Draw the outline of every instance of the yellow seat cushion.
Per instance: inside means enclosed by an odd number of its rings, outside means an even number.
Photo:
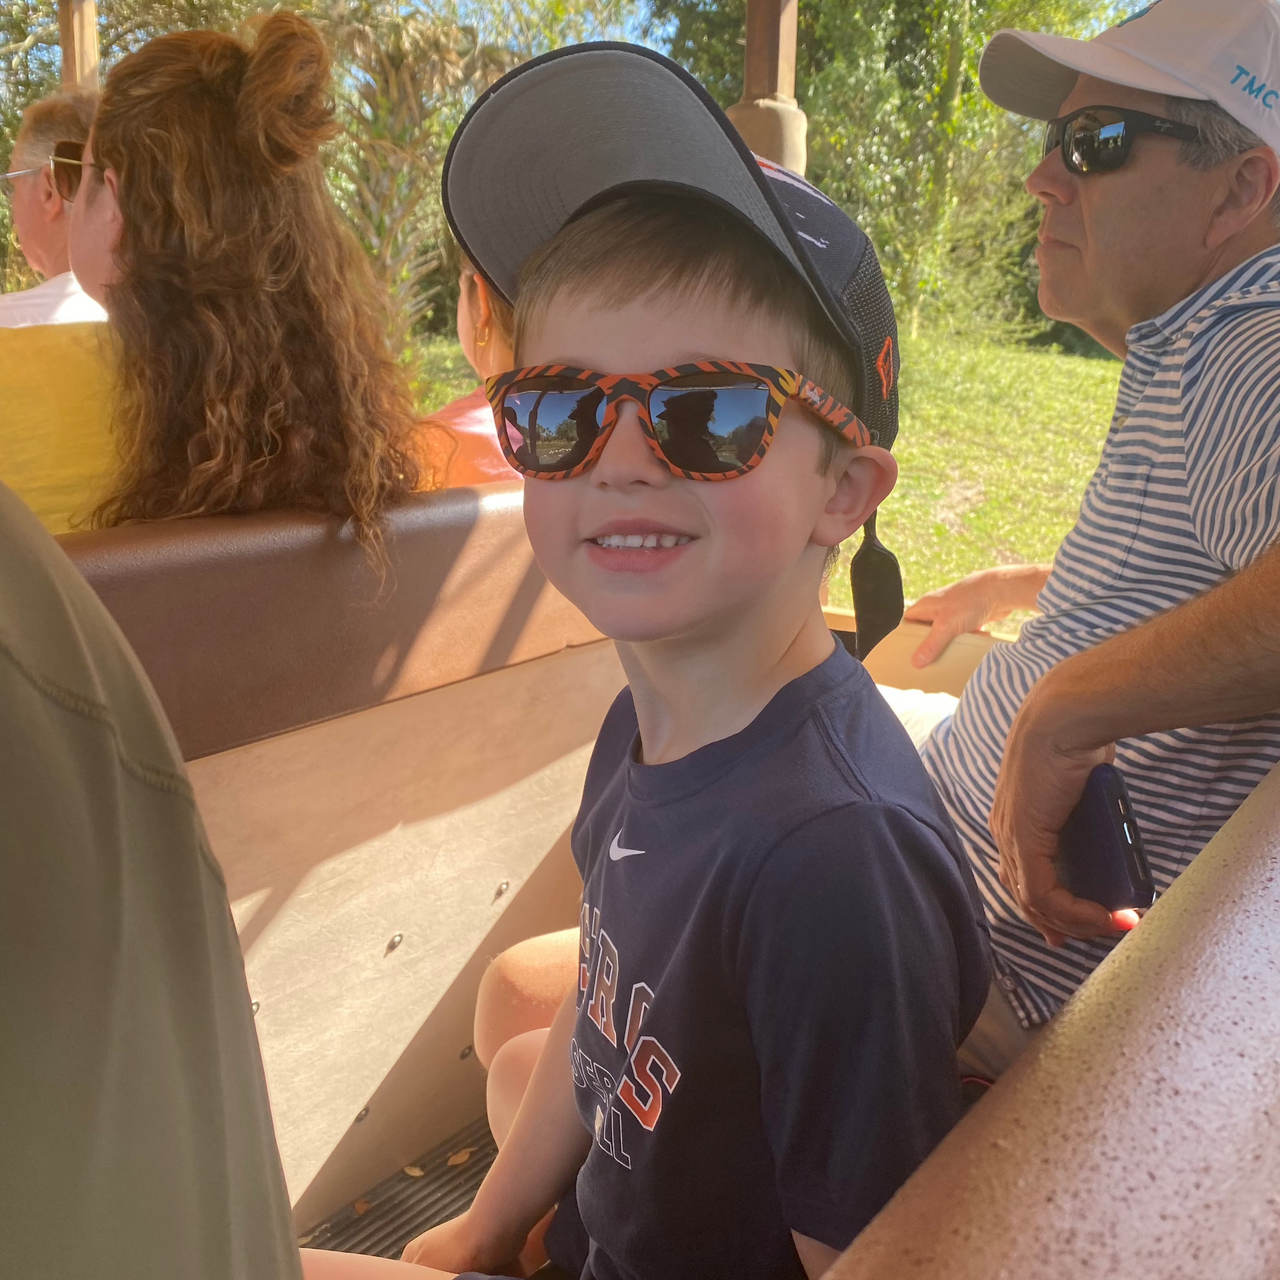
[[[0,479],[17,493],[52,533],[64,532],[88,515],[101,495],[117,461],[110,426],[112,363],[109,325],[86,323],[0,329]]]

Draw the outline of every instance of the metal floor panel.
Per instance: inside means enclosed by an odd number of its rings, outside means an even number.
[[[313,1248],[397,1258],[407,1243],[426,1230],[463,1212],[470,1204],[498,1150],[483,1116],[340,1210],[298,1240],[300,1245]]]

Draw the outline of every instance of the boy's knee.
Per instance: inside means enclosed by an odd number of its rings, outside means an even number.
[[[483,974],[477,996],[473,1041],[476,1055],[484,1067],[491,1070],[497,1053],[506,1042],[526,1032],[549,1027],[559,1007],[575,980],[578,960],[578,932],[576,928],[527,939],[496,956]]]

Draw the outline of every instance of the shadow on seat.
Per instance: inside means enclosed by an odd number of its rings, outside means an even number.
[[[566,839],[599,723],[624,680],[612,646],[541,577],[524,532],[518,482],[418,496],[390,516],[387,532],[389,570],[384,582],[354,540],[325,518],[292,512],[160,522],[64,536],[60,543],[104,601],[140,657],[175,728],[239,928],[285,1172],[302,1229],[483,1114],[484,1076],[469,1048],[475,991],[489,956],[525,937],[574,924],[580,887]]]

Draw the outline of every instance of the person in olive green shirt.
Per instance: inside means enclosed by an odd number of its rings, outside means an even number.
[[[222,877],[210,851],[173,736],[140,665],[105,608],[31,513],[0,484],[0,869],[0,1214],[0,1276],[44,1280],[298,1280],[301,1271],[240,953]]]

